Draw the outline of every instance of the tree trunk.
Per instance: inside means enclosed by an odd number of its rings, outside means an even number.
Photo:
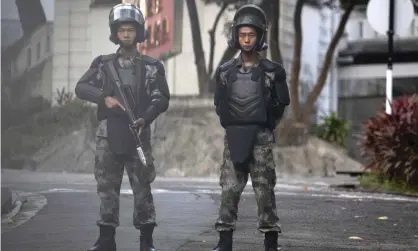
[[[193,47],[195,58],[195,62],[197,70],[198,79],[199,85],[199,95],[205,96],[208,92],[208,80],[209,80],[206,68],[206,64],[204,52],[202,43],[200,25],[196,4],[195,0],[186,0],[186,2],[188,9],[191,26]]]
[[[307,99],[301,118],[300,122],[307,124],[309,120],[313,107],[323,88],[327,80],[328,72],[332,62],[334,53],[339,42],[344,32],[346,24],[353,9],[355,5],[354,3],[350,3],[350,5],[346,8],[344,13],[339,23],[337,30],[332,39],[328,47],[321,72],[313,89],[310,93]]]
[[[304,2],[303,0],[297,0],[297,1],[294,13],[294,29],[295,35],[293,53],[293,58],[291,74],[291,82],[290,86],[291,104],[292,116],[293,120],[297,121],[300,116],[299,91],[299,77],[301,65],[301,61],[302,43],[303,40],[302,35],[302,27],[301,23],[302,15],[302,10]]]
[[[224,52],[222,57],[218,64],[218,66],[227,61],[231,59],[237,54],[238,50],[234,48],[227,46],[227,47]],[[213,75],[214,76],[210,76],[209,89],[210,92],[213,93],[215,89],[215,76]]]
[[[41,26],[46,24],[46,16],[42,4],[40,0],[33,0],[29,1],[23,0],[16,0],[16,5],[18,12],[21,24],[22,29],[25,36],[30,36],[35,30]]]
[[[210,38],[210,50],[208,66],[208,75],[211,76],[213,72],[213,68],[214,54],[216,42],[215,41],[215,34],[220,18],[226,9],[228,5],[227,3],[224,3],[215,18],[212,28],[208,31]]]
[[[271,25],[270,40],[269,40],[271,56],[272,60],[277,62],[281,60],[280,44],[279,43],[280,39],[279,35],[280,19],[280,0],[276,0],[271,3],[271,17],[272,21]]]

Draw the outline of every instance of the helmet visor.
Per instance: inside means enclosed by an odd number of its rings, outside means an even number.
[[[144,25],[144,19],[142,13],[137,9],[131,6],[119,6],[114,9],[109,18],[111,23],[118,21],[130,21],[135,22],[141,25]]]

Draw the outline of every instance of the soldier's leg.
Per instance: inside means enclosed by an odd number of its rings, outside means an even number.
[[[214,250],[232,250],[232,234],[235,229],[235,225],[237,220],[238,205],[243,191],[248,180],[248,167],[245,165],[237,166],[232,163],[228,146],[226,140],[224,145],[223,161],[221,166],[220,185],[222,188],[221,199],[221,203],[219,211],[219,216],[215,224],[215,229],[220,233],[220,239],[218,244]]]
[[[100,211],[100,220],[96,221],[100,229],[100,235],[93,248],[89,249],[89,251],[111,251],[116,250],[115,237],[115,229],[119,224],[119,197],[123,174],[123,163],[117,159],[117,157],[110,151],[107,139],[106,137],[97,137],[96,142],[96,149],[94,173],[97,184],[97,192],[101,200]]]
[[[149,162],[145,168],[137,155],[133,156],[131,161],[127,162],[125,166],[129,177],[129,181],[133,191],[134,197],[133,226],[141,231],[140,241],[141,251],[147,251],[154,250],[153,241],[153,230],[156,225],[156,213],[153,198],[151,191],[151,184],[155,179],[156,173],[150,150],[144,152]]]
[[[281,229],[279,223],[279,217],[277,216],[277,212],[274,189],[276,184],[276,175],[272,149],[274,140],[273,132],[266,130],[259,132],[257,138],[257,143],[254,148],[253,152],[254,156],[250,169],[252,184],[255,194],[258,207],[258,215],[259,219],[258,224],[258,230],[265,233],[265,242],[266,250],[277,250],[277,243],[278,233],[281,233]]]

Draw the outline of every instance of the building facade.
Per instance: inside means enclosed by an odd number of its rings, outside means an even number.
[[[376,114],[377,109],[384,109],[385,104],[386,88],[387,50],[387,36],[377,34],[371,27],[367,19],[365,7],[361,8],[357,8],[353,13],[347,25],[344,47],[339,53],[338,60],[339,90],[339,116],[349,120],[351,124],[351,130],[348,142],[349,153],[358,160],[362,160],[357,144],[362,130],[361,126],[366,120]],[[405,94],[418,93],[418,15],[417,14],[405,36],[396,36],[394,41],[393,72],[393,97],[395,98]]]
[[[15,1],[2,1],[2,35],[2,98],[11,102],[12,100],[15,107],[26,102],[29,97],[41,96],[50,100],[52,99],[52,53],[53,24],[49,15],[45,15],[44,5],[40,4],[44,1],[33,1],[26,5],[24,1],[19,0]],[[32,7],[32,16],[28,16],[27,9]]]

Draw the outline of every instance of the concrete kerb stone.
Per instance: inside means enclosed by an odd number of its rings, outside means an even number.
[[[21,225],[29,220],[42,210],[46,206],[47,202],[46,197],[41,194],[24,192],[12,191],[12,195],[14,196],[14,200],[13,207],[7,214],[2,215],[1,224],[1,232],[3,233]]]
[[[2,187],[1,190],[1,215],[9,213],[13,208],[13,198],[11,189],[10,189],[6,187]]]

